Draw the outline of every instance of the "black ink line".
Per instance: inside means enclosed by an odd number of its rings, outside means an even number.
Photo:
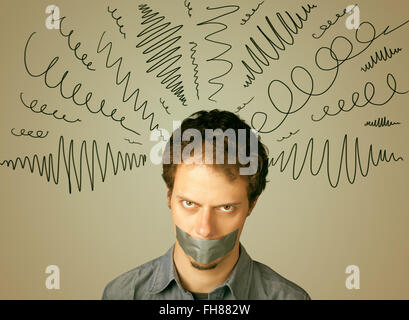
[[[256,65],[256,67],[250,67],[246,61],[240,60],[249,73],[246,75],[247,79],[243,86],[248,87],[256,80],[255,74],[263,74],[263,69],[260,63],[265,66],[271,65],[268,59],[275,60],[279,60],[280,56],[279,52],[276,50],[285,51],[286,49],[286,45],[294,45],[295,42],[293,34],[298,34],[300,30],[302,30],[304,26],[304,22],[308,20],[311,10],[318,6],[308,4],[308,8],[302,7],[305,17],[301,17],[297,12],[298,24],[287,10],[285,12],[293,24],[294,28],[293,30],[284,19],[281,14],[277,12],[276,15],[280,21],[282,26],[286,31],[291,40],[287,41],[276,29],[272,24],[269,18],[265,16],[266,21],[279,42],[279,44],[276,43],[268,37],[266,33],[257,24],[257,28],[267,41],[272,48],[274,52],[268,53],[261,48],[259,44],[255,41],[253,37],[250,37],[250,40],[261,56],[257,56],[255,52],[246,43],[245,47],[251,58]]]
[[[228,70],[222,74],[208,80],[209,84],[217,85],[220,87],[208,97],[209,102],[210,101],[216,102],[216,100],[212,99],[217,93],[223,89],[224,85],[222,82],[218,82],[214,80],[216,80],[223,77],[228,74],[232,70],[233,66],[232,62],[228,60],[219,58],[221,57],[231,50],[232,46],[230,44],[212,39],[210,37],[227,29],[227,25],[221,22],[217,21],[218,19],[233,13],[240,9],[240,7],[236,5],[225,5],[227,6],[213,7],[214,8],[208,7],[205,9],[210,10],[218,10],[226,8],[229,8],[229,11],[221,14],[210,19],[197,24],[197,26],[208,25],[217,25],[221,26],[219,29],[212,33],[207,34],[204,39],[210,42],[221,45],[227,46],[227,49],[215,56],[211,58],[206,60],[207,62],[212,61],[219,61],[227,63],[229,66]]]
[[[265,1],[263,1],[259,3],[255,9],[252,9],[252,13],[247,13],[244,15],[248,18],[246,19],[247,18],[242,19],[241,25],[245,25],[259,8],[264,2]]]
[[[127,117],[123,116],[119,119],[115,119],[114,116],[117,110],[115,107],[110,114],[105,113],[103,109],[105,103],[105,99],[101,100],[99,109],[95,111],[91,109],[88,103],[92,99],[93,92],[88,92],[85,98],[84,102],[80,103],[75,98],[78,92],[82,88],[82,83],[77,83],[74,87],[71,95],[66,96],[63,91],[63,84],[65,79],[69,72],[68,70],[65,71],[59,82],[54,85],[50,85],[48,80],[48,73],[58,61],[60,57],[56,56],[52,60],[44,72],[37,74],[32,73],[29,69],[27,63],[27,48],[32,36],[37,32],[33,32],[29,37],[26,43],[24,51],[24,62],[25,68],[28,74],[33,77],[40,77],[44,74],[44,84],[49,88],[55,88],[59,87],[59,91],[61,96],[65,99],[71,99],[77,106],[81,106],[85,105],[90,113],[96,114],[100,112],[103,115],[110,118],[116,122],[119,122],[123,128],[135,134],[140,135],[139,133],[132,129],[125,126],[123,122]]]
[[[377,120],[371,121],[367,121],[364,125],[364,126],[379,127],[389,127],[395,125],[402,124],[399,122],[393,122],[389,120],[388,121],[386,117],[382,117],[384,118],[378,118]]]
[[[311,73],[304,66],[295,66],[291,71],[291,82],[299,92],[303,93],[306,97],[304,102],[293,110],[293,92],[287,84],[280,80],[276,79],[271,81],[268,87],[268,96],[273,107],[280,113],[284,115],[280,122],[276,126],[270,130],[262,130],[267,122],[267,114],[263,112],[258,111],[254,113],[251,119],[251,125],[258,133],[271,133],[281,126],[290,114],[293,114],[305,107],[311,98],[325,94],[335,83],[339,73],[340,66],[347,61],[351,60],[364,52],[371,46],[374,41],[383,35],[387,35],[407,24],[409,20],[390,30],[389,24],[381,33],[377,34],[376,30],[370,22],[366,21],[361,23],[359,28],[355,30],[355,38],[358,43],[366,43],[368,45],[358,52],[352,55],[354,47],[351,41],[347,38],[343,36],[336,36],[332,41],[330,47],[323,46],[318,49],[315,54],[315,65],[322,71],[329,72],[335,70],[334,75],[328,86],[320,92],[314,92],[314,80]],[[279,106],[271,95],[271,85],[275,85],[279,84],[282,88],[288,91],[290,98],[289,106]],[[300,74],[302,70],[304,74],[301,79],[308,79],[308,83],[307,88],[302,88],[300,83],[295,81],[295,74]],[[358,34],[367,28],[362,27],[368,25],[372,28],[370,40],[362,40],[362,36]],[[336,66],[328,67],[332,64],[326,61],[324,65],[319,61],[321,56],[332,59]],[[263,123],[257,128],[254,124],[255,116],[262,116]],[[343,57],[346,54],[345,58],[339,58],[333,48],[340,48],[342,43],[345,45],[341,49]],[[346,43],[350,48],[345,48]],[[325,50],[325,54],[321,53]]]
[[[189,2],[186,0],[184,0],[184,5],[188,10],[188,14],[190,18],[192,16],[191,12],[192,12],[191,2],[189,0]]]
[[[297,134],[300,130],[299,128],[298,130],[293,133],[291,131],[290,134],[286,137],[282,137],[282,139],[280,140],[276,140],[279,142],[283,141],[283,140],[287,139],[293,135]]]
[[[41,130],[37,130],[36,132],[36,136],[33,136],[33,131],[31,130],[26,133],[24,128],[20,129],[20,134],[13,133],[15,132],[13,130],[16,128],[12,128],[11,131],[11,133],[15,136],[28,136],[34,138],[44,138],[48,136],[49,130],[44,136],[43,133],[45,133]]]
[[[52,174],[53,182],[57,185],[60,179],[60,169],[65,169],[61,171],[67,174],[69,191],[70,195],[72,192],[72,173],[74,173],[78,190],[81,192],[83,175],[83,158],[85,158],[87,169],[87,173],[91,186],[91,190],[94,191],[95,171],[95,159],[103,182],[105,181],[109,162],[111,163],[114,176],[118,173],[120,164],[123,171],[125,171],[129,165],[129,170],[133,170],[133,166],[138,167],[142,164],[144,167],[146,160],[146,154],[139,154],[139,161],[137,161],[137,157],[134,152],[133,154],[117,152],[115,161],[114,156],[109,143],[106,144],[105,153],[105,159],[102,165],[97,143],[94,139],[92,142],[92,147],[91,156],[89,157],[87,149],[87,143],[84,139],[81,145],[79,161],[76,161],[74,155],[74,144],[72,139],[70,141],[67,159],[63,136],[60,136],[57,154],[57,163],[54,164],[53,154],[49,153],[48,157],[43,156],[41,161],[39,155],[35,154],[31,159],[27,156],[23,158],[17,157],[15,161],[11,160],[4,160],[0,162],[0,166],[7,165],[8,168],[11,165],[14,171],[19,163],[23,170],[27,163],[32,174],[36,167],[41,177],[45,173],[49,183]],[[109,156],[111,161],[107,160]],[[63,158],[64,162],[60,159]]]
[[[332,188],[336,188],[340,182],[341,171],[343,168],[343,161],[345,161],[345,169],[349,183],[352,184],[355,182],[357,170],[358,166],[362,176],[365,177],[368,175],[370,164],[374,166],[378,166],[380,161],[390,162],[392,158],[395,161],[403,160],[403,158],[399,156],[396,160],[394,153],[390,154],[389,159],[387,156],[387,151],[380,149],[376,161],[374,159],[372,144],[370,145],[368,155],[366,171],[363,171],[360,155],[358,137],[356,137],[355,142],[353,171],[353,175],[351,179],[348,167],[347,140],[347,134],[345,134],[338,167],[336,182],[333,184],[330,173],[330,164],[329,141],[327,138],[322,153],[320,165],[315,173],[313,169],[314,143],[313,138],[310,138],[304,157],[303,162],[297,174],[296,171],[296,163],[298,144],[294,144],[288,157],[284,165],[284,159],[285,153],[283,150],[274,162],[274,157],[269,161],[269,166],[275,166],[281,157],[280,170],[282,173],[286,168],[294,151],[294,157],[292,165],[292,176],[293,180],[297,180],[300,176],[306,163],[309,151],[310,151],[310,159],[309,164],[310,173],[315,176],[322,170],[325,155],[326,157],[326,168],[328,180]]]
[[[169,106],[165,106],[165,101],[161,98],[160,97],[160,102],[162,106],[169,115],[171,113],[169,112],[168,111]]]
[[[96,69],[89,67],[92,65],[92,61],[90,61],[87,63],[85,63],[85,59],[86,59],[88,55],[85,52],[80,58],[77,54],[77,49],[81,46],[81,42],[77,42],[77,43],[74,48],[71,45],[71,35],[73,34],[74,30],[72,30],[67,34],[63,33],[62,28],[62,24],[63,20],[67,17],[63,16],[65,17],[60,18],[60,23],[59,32],[63,37],[67,38],[67,43],[69,48],[73,51],[76,58],[81,61],[84,66],[86,66],[87,69],[91,71],[95,71]]]
[[[78,119],[73,120],[69,120],[65,118],[67,116],[64,113],[62,117],[59,117],[55,114],[59,111],[58,110],[54,110],[54,112],[50,113],[48,113],[44,111],[47,107],[47,104],[44,104],[41,106],[39,111],[35,111],[34,109],[36,106],[38,102],[39,101],[35,99],[31,101],[30,105],[27,105],[24,101],[22,95],[23,97],[23,92],[21,92],[20,95],[20,99],[24,106],[31,110],[32,112],[37,113],[41,113],[46,115],[50,115],[54,117],[55,119],[59,120],[63,120],[70,123],[80,122],[81,120],[77,118]]]
[[[375,59],[371,54],[371,59],[366,65],[360,69],[365,72],[373,68],[380,61],[387,61],[387,60],[392,58],[393,55],[398,53],[403,50],[401,49],[403,48],[397,48],[393,50],[389,48],[389,54],[386,47],[384,47],[384,51],[380,50],[380,51],[375,53]]]
[[[110,58],[111,54],[112,46],[112,42],[108,42],[101,50],[100,48],[102,39],[105,33],[105,30],[101,36],[98,44],[97,51],[98,54],[104,51],[108,46],[108,52],[106,58],[105,64],[106,68],[110,69],[117,64],[115,82],[118,87],[121,84],[125,81],[123,92],[122,101],[126,102],[132,98],[135,94],[135,98],[132,110],[136,112],[142,108],[142,119],[145,120],[151,117],[149,127],[151,132],[160,125],[157,123],[153,126],[154,117],[155,115],[152,111],[149,115],[145,117],[146,108],[148,103],[146,99],[138,108],[137,106],[139,95],[140,89],[138,88],[131,93],[128,97],[126,97],[129,81],[131,74],[130,70],[120,81],[119,76],[121,65],[122,65],[123,57],[119,57],[116,61],[111,64],[108,62]]]
[[[366,102],[362,105],[356,104],[359,99],[359,93],[355,91],[352,95],[351,99],[353,103],[348,110],[344,108],[345,104],[345,100],[341,99],[338,102],[338,111],[334,113],[329,113],[329,106],[327,105],[322,108],[324,113],[321,118],[315,120],[312,114],[311,119],[316,122],[322,120],[326,115],[330,116],[334,116],[338,115],[341,111],[346,112],[351,111],[354,107],[358,107],[362,108],[369,104],[376,106],[382,106],[391,100],[395,93],[400,94],[405,94],[409,92],[409,90],[400,92],[396,90],[397,83],[392,73],[388,73],[386,78],[387,86],[391,89],[392,93],[388,99],[383,102],[378,103],[371,100],[375,94],[375,87],[372,82],[368,81],[365,85],[363,91]],[[368,98],[368,87],[372,88],[370,91],[371,93]],[[390,80],[392,78],[393,82],[391,87]]]
[[[114,17],[114,13],[116,12],[117,8],[116,8],[112,11],[110,11],[110,7],[108,5],[107,10],[110,14],[111,12],[111,17],[116,21],[116,25],[119,27],[119,31],[123,36],[124,39],[126,39],[126,33],[122,32],[122,27],[124,27],[124,25],[120,25],[118,21],[122,18],[122,16],[116,17]]]
[[[241,110],[254,99],[254,95],[250,100],[242,104],[244,105],[241,107],[240,106],[236,108],[238,109],[233,113],[237,113]]]
[[[136,48],[140,48],[149,44],[149,45],[142,53],[145,55],[156,51],[156,53],[147,60],[146,63],[150,63],[158,60],[145,72],[149,73],[159,68],[161,68],[159,72],[156,74],[156,78],[164,78],[161,82],[161,84],[167,84],[165,89],[168,89],[181,101],[184,106],[187,106],[184,92],[183,80],[177,81],[182,77],[180,73],[177,73],[182,66],[177,66],[170,70],[169,69],[182,58],[182,54],[174,55],[180,48],[180,46],[172,47],[181,39],[180,35],[168,39],[177,33],[184,25],[180,25],[167,29],[167,27],[172,23],[168,22],[158,25],[166,18],[163,16],[156,17],[159,13],[157,12],[153,13],[149,6],[145,5],[139,5],[139,9],[142,14],[142,25],[149,25],[137,35],[137,38],[145,36],[136,46]]]
[[[131,140],[127,138],[123,139],[127,141],[131,144],[137,144],[142,145],[142,143],[134,141],[131,141]]]
[[[194,82],[196,86],[195,88],[196,90],[196,94],[198,101],[199,99],[199,91],[198,72],[198,65],[199,64],[195,63],[195,57],[197,44],[196,42],[190,42],[188,43],[193,45],[190,50],[191,50],[191,63],[194,67]]]
[[[327,20],[327,25],[324,24],[320,26],[320,29],[323,30],[321,34],[317,36],[314,32],[312,35],[312,36],[314,39],[318,39],[322,37],[325,32],[333,25],[334,25],[338,22],[339,18],[343,17],[346,13],[349,13],[345,7],[341,15],[337,13],[336,12],[336,17],[337,17],[335,21]],[[353,8],[349,11],[352,11],[357,5],[356,3]]]

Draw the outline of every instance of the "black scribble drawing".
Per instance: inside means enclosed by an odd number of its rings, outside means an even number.
[[[38,111],[37,111],[33,109],[37,106],[38,100],[34,99],[30,102],[30,105],[26,104],[24,100],[23,99],[23,92],[21,92],[20,95],[20,99],[23,105],[30,110],[35,113],[40,113],[51,116],[58,120],[63,120],[70,123],[80,122],[81,121],[80,119],[70,120],[66,119],[66,114],[64,114],[60,117],[55,114],[59,111],[58,110],[54,110],[54,112],[50,113],[44,111],[47,109],[47,104],[42,104]]]
[[[116,21],[116,25],[119,27],[119,31],[123,36],[124,39],[126,39],[126,33],[122,32],[122,27],[124,27],[124,25],[120,25],[118,21],[122,18],[122,16],[116,17],[115,18],[114,14],[117,10],[117,8],[115,8],[115,9],[111,11],[108,5],[107,9],[110,14],[111,12],[111,17]]]
[[[191,17],[192,16],[191,11],[192,13],[192,9],[190,1],[184,0],[184,6],[187,8],[189,17]]]
[[[331,162],[329,149],[330,145],[329,140],[327,139],[324,146],[321,157],[321,161],[317,170],[314,172],[313,166],[314,150],[314,139],[310,137],[310,139],[305,152],[303,161],[301,166],[297,173],[296,165],[298,144],[294,143],[286,160],[284,160],[285,154],[283,150],[277,158],[278,159],[271,158],[268,166],[275,166],[281,159],[280,166],[280,171],[283,172],[287,166],[294,151],[294,156],[291,168],[293,180],[297,180],[301,174],[307,161],[310,163],[309,164],[310,173],[315,176],[320,172],[323,166],[324,158],[326,158],[326,168],[328,180],[332,188],[336,188],[340,182],[341,172],[344,168],[350,185],[354,183],[356,178],[358,167],[362,176],[365,177],[369,174],[369,168],[371,164],[376,167],[382,161],[390,162],[392,158],[396,162],[404,159],[401,157],[395,158],[394,152],[387,156],[387,151],[380,149],[376,161],[374,158],[372,143],[369,148],[367,161],[366,162],[366,169],[363,171],[363,164],[361,163],[359,142],[357,136],[355,140],[355,148],[353,154],[354,161],[353,164],[353,174],[351,179],[350,175],[350,171],[348,168],[348,148],[347,144],[348,138],[346,134],[345,135],[338,165]],[[330,165],[336,165],[337,171],[336,181],[334,183],[330,174]],[[310,153],[308,161],[308,153]]]
[[[30,130],[26,132],[27,131],[23,128],[19,130],[21,131],[18,133],[14,133],[15,128],[13,128],[12,127],[11,132],[14,136],[28,136],[34,138],[46,138],[49,132],[48,130],[44,136],[44,132],[41,130],[37,130],[33,136],[33,132],[35,131]]]
[[[250,40],[256,50],[253,50],[248,44],[244,45],[251,59],[254,62],[255,66],[250,66],[245,60],[241,60],[242,64],[248,72],[247,77],[243,86],[248,87],[253,83],[256,78],[256,74],[263,74],[263,69],[262,65],[267,66],[271,65],[269,60],[279,60],[280,56],[278,50],[283,51],[287,49],[286,45],[294,45],[295,42],[294,35],[298,34],[300,30],[302,30],[304,26],[304,22],[308,20],[311,10],[318,6],[308,4],[307,9],[303,6],[301,7],[303,11],[303,17],[296,13],[296,18],[295,20],[288,11],[284,11],[292,23],[286,22],[280,13],[277,12],[276,15],[281,24],[280,31],[283,29],[286,30],[283,37],[266,15],[265,19],[276,39],[275,43],[259,25],[256,26],[258,30],[272,48],[272,52],[267,52],[255,41],[253,37],[250,37]],[[253,51],[257,50],[259,55]],[[290,40],[286,40],[286,38],[290,38]]]
[[[81,191],[82,187],[82,181],[84,177],[88,176],[91,186],[91,190],[94,190],[95,175],[94,168],[97,167],[103,183],[106,178],[108,165],[116,176],[121,165],[121,170],[126,171],[127,167],[131,170],[135,167],[144,166],[147,158],[145,154],[136,155],[135,153],[125,153],[123,156],[121,152],[116,152],[116,161],[109,143],[107,143],[103,157],[103,162],[101,163],[97,142],[93,139],[92,146],[91,156],[87,151],[87,142],[84,140],[81,145],[79,159],[75,160],[74,145],[73,140],[70,140],[68,152],[66,149],[63,136],[60,136],[56,159],[56,164],[52,152],[47,156],[43,156],[41,161],[39,155],[36,154],[31,158],[24,156],[24,158],[17,157],[16,160],[4,160],[0,162],[0,166],[6,165],[16,171],[18,163],[23,170],[28,163],[31,174],[34,173],[36,166],[40,176],[46,175],[48,183],[52,175],[53,181],[57,186],[61,177],[60,173],[67,176],[69,193],[72,194],[72,183],[73,175],[75,175],[75,180],[78,190]],[[87,170],[83,170],[83,162],[85,162]]]
[[[170,89],[173,94],[181,101],[184,106],[187,106],[183,83],[181,79],[181,74],[177,72],[181,69],[180,65],[176,66],[171,69],[173,65],[177,63],[181,58],[182,54],[175,55],[181,46],[175,46],[177,42],[181,39],[181,36],[176,34],[184,25],[180,25],[169,28],[170,22],[161,23],[166,17],[160,16],[158,12],[153,13],[149,6],[144,4],[138,6],[142,14],[142,26],[147,25],[147,27],[137,34],[137,38],[143,37],[141,41],[137,43],[136,48],[140,48],[148,46],[143,52],[144,55],[149,54],[154,54],[145,63],[153,63],[146,72],[149,73],[160,68],[156,76],[158,79],[164,77],[160,84],[166,84],[166,89]]]
[[[367,121],[364,125],[364,126],[381,127],[387,127],[395,125],[398,125],[402,123],[398,122],[393,122],[389,120],[387,120],[386,116],[382,118],[378,118],[377,120],[371,121]]]
[[[172,113],[168,112],[169,106],[165,106],[165,100],[161,98],[160,97],[160,102],[163,108],[165,109],[166,113],[168,113],[169,115]]]
[[[353,11],[357,4],[355,4],[348,12],[347,8],[344,8],[341,14],[337,13],[336,14],[336,19],[333,21],[327,18],[327,20],[326,24],[321,25],[320,28],[322,31],[323,32],[319,35],[318,35],[315,33],[311,34],[314,39],[318,39],[322,37],[327,30],[338,22],[339,18],[343,17],[346,14]]]
[[[236,111],[233,113],[237,113],[249,104],[254,98],[254,95],[250,100],[242,104],[242,106],[237,107]]]
[[[263,1],[259,3],[255,9],[253,7],[252,12],[253,13],[246,13],[245,16],[247,18],[243,18],[241,23],[239,24],[244,25],[245,25],[259,8],[264,2],[265,1]]]
[[[360,70],[365,72],[372,69],[378,62],[383,61],[387,61],[387,60],[392,58],[392,56],[402,51],[404,49],[400,48],[396,48],[392,51],[389,47],[389,51],[385,46],[382,52],[382,50],[378,51],[375,53],[375,57],[371,55],[371,57],[370,55],[371,60],[363,66]]]
[[[105,67],[109,69],[117,64],[115,82],[118,87],[121,84],[125,81],[122,98],[122,102],[128,102],[134,95],[133,111],[136,112],[142,108],[142,119],[146,120],[150,118],[149,130],[152,131],[160,125],[157,122],[154,126],[153,124],[155,117],[154,112],[150,113],[146,116],[145,115],[146,109],[149,101],[145,100],[138,108],[137,105],[139,97],[140,89],[138,88],[131,93],[127,98],[126,96],[127,94],[129,81],[131,76],[131,72],[129,70],[126,74],[121,80],[119,80],[120,76],[121,67],[123,60],[123,56],[119,57],[116,61],[111,64],[109,62],[111,54],[112,46],[112,42],[108,42],[101,50],[101,43],[103,36],[104,38],[105,30],[102,34],[97,47],[97,53],[100,53],[104,51],[108,48],[108,52],[106,58]]]
[[[60,35],[66,38],[67,38],[67,44],[70,49],[74,52],[74,56],[79,60],[80,60],[85,67],[89,70],[91,71],[95,71],[97,69],[89,67],[94,63],[90,60],[87,64],[85,61],[88,57],[87,53],[82,53],[81,57],[77,54],[77,50],[81,47],[81,42],[77,42],[74,48],[71,44],[71,37],[74,32],[73,28],[68,34],[67,34],[63,32],[63,28],[62,26],[63,22],[66,17],[64,16],[59,19],[60,23],[59,31]]]
[[[131,141],[131,140],[127,138],[123,139],[127,141],[131,144],[135,144],[142,145],[142,143],[134,141]]]
[[[192,45],[191,49],[191,62],[194,67],[194,80],[196,92],[196,96],[199,101],[199,91],[198,72],[198,65],[195,61],[195,57],[197,44],[196,42],[190,42],[188,43]]]
[[[293,133],[290,131],[290,134],[286,137],[282,137],[282,139],[276,141],[280,142],[286,139],[287,139],[293,135],[297,134],[300,130],[299,128],[298,130]]]
[[[216,34],[222,32],[227,29],[227,25],[217,20],[218,19],[233,13],[237,11],[240,7],[236,5],[225,5],[227,6],[215,7],[207,7],[206,10],[222,10],[228,7],[228,11],[226,13],[222,13],[210,19],[197,24],[198,26],[209,25],[216,25],[221,27],[214,32],[207,34],[204,39],[210,42],[227,47],[224,51],[211,58],[206,60],[207,62],[212,61],[217,61],[229,64],[228,65],[228,70],[221,74],[208,80],[208,83],[219,86],[219,88],[208,97],[208,101],[217,102],[213,98],[219,91],[223,89],[224,85],[222,82],[215,81],[225,76],[232,70],[233,66],[232,62],[228,60],[220,58],[221,57],[231,50],[232,46],[225,42],[218,41],[211,37]]]

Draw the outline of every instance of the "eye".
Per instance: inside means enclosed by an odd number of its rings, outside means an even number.
[[[184,207],[188,208],[192,208],[194,207],[194,203],[190,201],[186,200],[183,200],[182,203]]]
[[[226,205],[221,207],[223,212],[232,212],[234,209],[235,208],[231,205]]]

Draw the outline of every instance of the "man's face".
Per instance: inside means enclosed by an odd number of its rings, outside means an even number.
[[[234,180],[230,181],[225,175],[223,171],[217,170],[210,165],[198,164],[192,164],[188,165],[183,163],[178,165],[175,176],[173,191],[170,197],[168,192],[168,204],[171,209],[174,227],[176,225],[184,231],[190,236],[194,238],[209,240],[212,239],[219,239],[239,228],[235,249],[239,243],[239,239],[244,223],[253,208],[249,208],[247,189],[248,182],[246,177],[239,176]],[[207,264],[202,264],[194,260],[189,255],[189,259],[194,267],[201,269],[210,269],[214,267],[232,252],[230,252],[225,256],[217,259]]]

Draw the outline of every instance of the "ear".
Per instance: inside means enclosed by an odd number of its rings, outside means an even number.
[[[257,196],[250,205],[249,210],[247,216],[247,217],[250,216],[250,215],[256,204],[259,197],[260,196]]]

